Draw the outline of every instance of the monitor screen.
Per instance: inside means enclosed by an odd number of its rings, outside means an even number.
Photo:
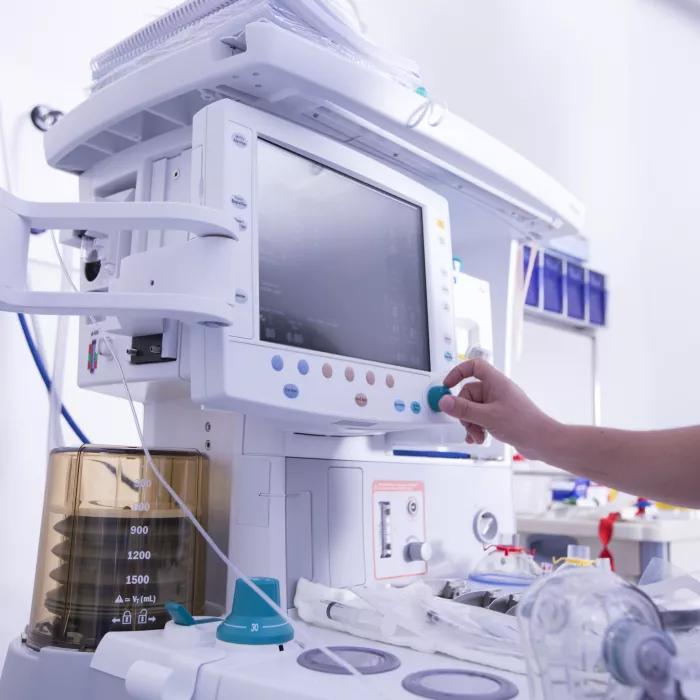
[[[289,151],[261,140],[258,159],[258,224],[260,288],[260,332],[262,341],[429,372],[430,360],[422,208],[402,200]]]

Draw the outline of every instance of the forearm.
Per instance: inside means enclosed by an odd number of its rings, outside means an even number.
[[[554,423],[545,429],[537,451],[540,460],[569,472],[634,495],[686,507],[700,507],[700,426],[673,430],[642,432],[623,431],[601,428],[566,426]]]

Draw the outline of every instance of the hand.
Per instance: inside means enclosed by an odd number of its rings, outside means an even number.
[[[487,432],[497,439],[513,446],[521,456],[530,459],[540,459],[542,445],[552,438],[558,424],[541,411],[517,385],[484,360],[477,359],[464,362],[449,373],[444,382],[447,387],[454,388],[466,379],[477,379],[464,384],[458,396],[444,396],[440,403],[441,410],[446,414],[458,419],[467,429],[467,444],[483,444]]]

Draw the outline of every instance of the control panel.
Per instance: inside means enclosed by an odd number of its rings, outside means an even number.
[[[380,582],[401,586],[439,571],[441,576],[470,570],[484,557],[484,545],[493,543],[499,532],[510,533],[516,531],[512,505],[511,471],[508,465],[469,466],[463,460],[441,459],[392,460],[377,462],[349,462],[309,458],[291,458],[286,461],[285,537],[286,561],[278,575],[287,579],[287,601],[293,603],[297,581],[301,578],[335,588],[349,588]],[[247,499],[261,493],[261,483],[255,482],[241,497]],[[239,534],[241,543],[258,534],[249,528]]]
[[[407,482],[375,481],[372,488],[373,505],[374,567],[376,581],[426,574],[427,564],[432,555],[432,550],[426,539],[426,522],[424,486],[422,482]]]

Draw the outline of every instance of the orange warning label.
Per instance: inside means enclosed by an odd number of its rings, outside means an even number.
[[[376,481],[373,485],[373,492],[424,492],[424,486],[423,482],[410,482],[388,481]]]

